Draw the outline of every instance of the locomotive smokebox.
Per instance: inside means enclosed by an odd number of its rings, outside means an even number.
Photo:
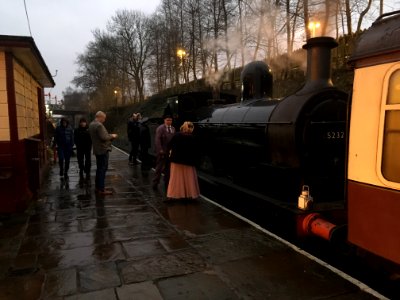
[[[303,47],[303,49],[307,50],[307,75],[306,82],[304,86],[299,92],[299,94],[306,93],[319,89],[333,86],[331,78],[331,49],[336,48],[338,45],[334,39],[330,37],[316,37],[308,40],[307,43]]]

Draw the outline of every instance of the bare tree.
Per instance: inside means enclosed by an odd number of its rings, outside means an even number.
[[[125,69],[120,65],[121,71],[125,72],[132,77],[135,82],[139,100],[140,101],[144,100],[144,72],[147,67],[146,63],[148,58],[150,49],[148,36],[149,23],[148,19],[142,12],[123,10],[122,11],[118,11],[109,24],[108,30],[116,36],[118,42],[113,47],[114,54],[122,61],[126,62],[127,66]]]

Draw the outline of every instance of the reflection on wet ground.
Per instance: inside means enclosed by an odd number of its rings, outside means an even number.
[[[189,299],[302,299],[332,297],[339,299],[342,295],[349,299],[371,299],[366,294],[334,274],[290,249],[279,242],[257,231],[242,221],[202,200],[165,203],[162,188],[155,192],[151,187],[152,172],[136,166],[128,166],[128,160],[125,154],[116,150],[111,153],[110,168],[107,174],[106,183],[114,191],[114,195],[102,197],[95,195],[93,186],[79,179],[76,161],[73,161],[68,180],[59,178],[57,165],[53,167],[37,202],[27,213],[2,218],[0,226],[0,299]],[[312,281],[314,288],[303,288]]]

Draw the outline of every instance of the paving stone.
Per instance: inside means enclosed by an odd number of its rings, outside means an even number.
[[[249,227],[248,224],[230,215],[222,213],[216,213],[215,210],[211,211],[207,211],[206,207],[201,199],[197,201],[176,201],[168,205],[167,206],[164,213],[165,217],[180,230],[190,237],[198,235],[206,234],[232,228]]]
[[[161,278],[186,274],[201,271],[205,269],[206,265],[203,259],[195,252],[191,250],[186,250],[178,252],[159,256],[155,256],[142,259],[118,263],[118,267],[122,275],[124,283],[129,283],[146,281]]]
[[[37,267],[37,255],[35,254],[24,254],[16,256],[12,264],[12,269],[15,270],[32,269],[36,269]]]
[[[111,217],[103,217],[101,216],[95,219],[90,219],[80,220],[81,227],[82,231],[89,231],[95,229],[115,228],[128,227],[142,225],[151,224],[156,225],[161,223],[161,219],[153,212],[149,213],[134,213],[122,215],[120,214],[115,216],[107,210],[103,213],[107,216],[113,216]]]
[[[39,299],[41,294],[43,283],[44,283],[45,275],[39,273],[31,276],[17,277],[8,277],[0,280],[0,299],[9,300],[35,300]]]
[[[79,278],[80,289],[82,292],[93,291],[102,289],[107,288],[119,286],[121,283],[117,270],[115,262],[108,262],[110,263],[92,265],[80,267],[78,272]]]
[[[235,294],[217,275],[210,273],[196,273],[191,275],[169,278],[164,280],[160,280],[157,284],[163,297],[166,299],[182,300],[191,299],[216,299],[221,300],[226,299],[239,299]]]
[[[152,239],[148,240],[142,239],[134,241],[121,243],[123,246],[129,258],[141,257],[146,256],[151,256],[159,254],[163,254],[167,252],[166,251],[157,239]]]
[[[147,281],[147,282],[125,285],[119,288],[116,288],[119,300],[161,300],[163,299],[156,285],[151,282]]]
[[[122,228],[110,229],[111,235],[113,237],[113,241],[127,241],[131,240],[135,238],[148,237],[155,237],[168,235],[173,233],[172,229],[168,227],[164,224],[160,223],[161,224],[140,225]]]
[[[77,275],[75,269],[69,269],[65,270],[55,271],[50,272],[46,275],[46,279],[44,287],[44,291],[43,296],[46,298],[52,299],[56,297],[64,296],[73,294],[77,292]]]
[[[64,298],[64,300],[117,300],[117,297],[115,293],[114,289],[107,289],[105,290],[97,291],[93,292],[75,295],[69,296]]]
[[[276,251],[280,251],[286,249],[287,247],[276,240],[261,234],[257,230],[249,228],[242,229],[234,229],[198,237],[188,240],[188,241],[194,248],[198,250],[201,255],[212,263],[219,264],[224,262],[263,254]]]
[[[97,245],[92,246],[76,248],[67,250],[62,250],[54,251],[44,254],[39,255],[38,260],[38,264],[45,269],[56,269],[70,268],[76,266],[88,265],[91,264],[108,261],[113,261],[123,259],[125,259],[125,255],[123,254],[121,246],[117,243],[111,243],[113,244]]]
[[[78,222],[75,220],[72,221],[64,222],[63,223],[59,222],[37,223],[31,223],[28,227],[25,236],[30,236],[43,235],[50,234],[73,233],[78,232]]]
[[[5,238],[1,237],[0,240],[0,256],[9,256],[9,254],[11,254],[15,255],[20,245],[22,238],[21,236],[17,236],[19,237]]]
[[[41,223],[54,222],[55,220],[56,214],[53,210],[53,212],[43,212],[43,210],[41,210],[36,213],[31,215],[29,219],[29,222],[30,224],[35,223]]]
[[[173,233],[167,236],[158,238],[158,240],[163,247],[169,252],[173,252],[174,251],[179,250],[190,247],[190,246],[180,235]]]

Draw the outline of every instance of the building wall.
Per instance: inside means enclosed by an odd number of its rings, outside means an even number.
[[[18,135],[19,140],[34,136],[40,133],[39,116],[38,94],[37,93],[39,85],[19,62],[14,59],[13,63],[14,69],[14,78],[16,102],[17,113]]]
[[[10,141],[9,115],[8,114],[8,100],[7,96],[6,77],[6,71],[5,54],[4,52],[0,52],[0,141]]]

